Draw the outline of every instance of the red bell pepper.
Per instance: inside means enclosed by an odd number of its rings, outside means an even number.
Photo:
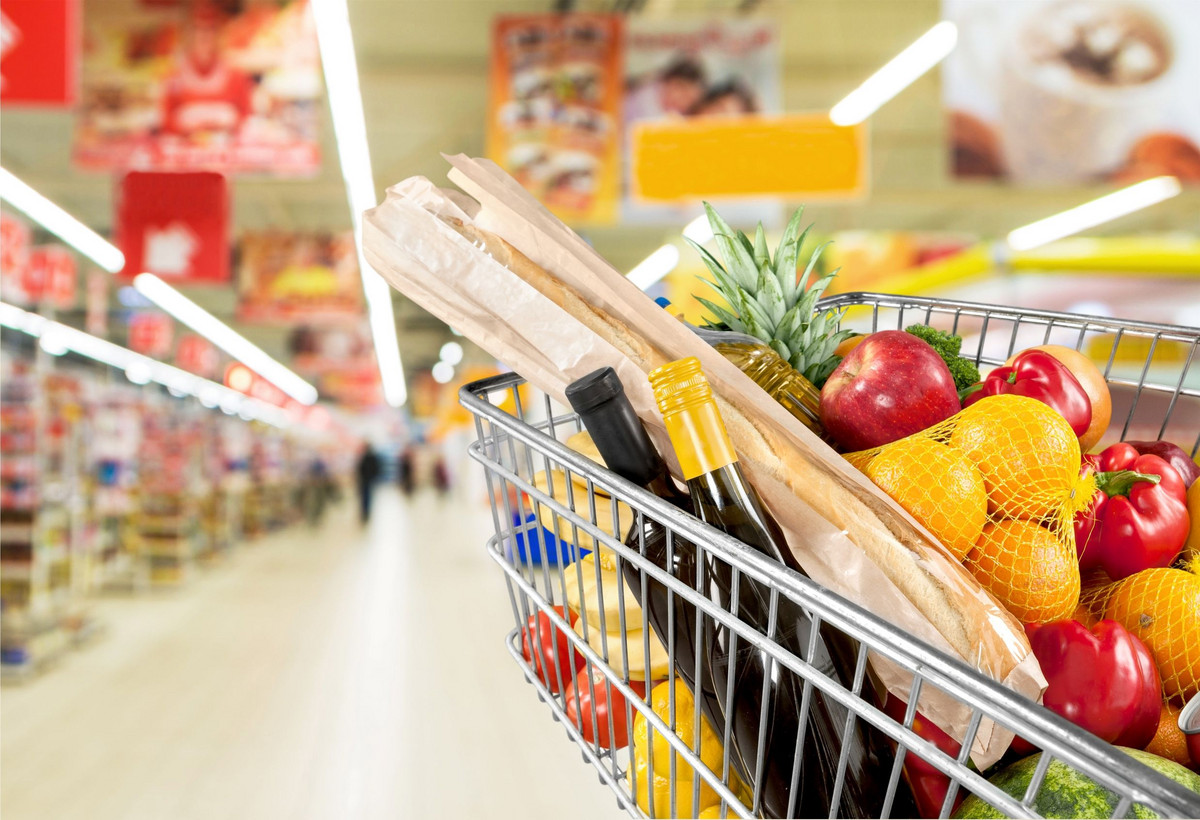
[[[569,721],[579,729],[585,741],[590,744],[597,743],[602,749],[615,750],[629,746],[629,732],[627,720],[627,699],[616,686],[608,682],[604,672],[596,667],[592,667],[590,674],[587,668],[582,669],[568,690],[565,705],[565,713]],[[646,683],[632,680],[627,683],[635,693],[644,700],[646,695]],[[610,736],[609,722],[610,716],[612,721],[612,735]],[[631,710],[634,717],[638,714],[636,710]]]
[[[1179,446],[1170,442],[1158,440],[1159,441],[1129,441],[1125,442],[1135,448],[1139,454],[1149,454],[1158,456],[1166,461],[1180,474],[1186,488],[1190,488],[1193,483],[1200,477],[1200,466]]]
[[[566,633],[557,627],[543,610],[529,616],[522,632],[522,651],[524,658],[533,668],[541,681],[554,694],[560,693],[560,681],[562,687],[569,687],[580,669],[586,664],[586,660],[580,652],[574,650]],[[579,619],[574,613],[560,606],[554,606],[554,611],[573,625]]]
[[[904,777],[910,787],[920,818],[938,818],[950,784],[948,776],[910,750],[906,753],[903,768]],[[914,715],[912,731],[923,739],[931,742],[951,758],[957,758],[961,748],[960,744],[919,712]],[[884,707],[884,713],[898,722],[903,723],[907,704],[889,692]],[[958,807],[966,795],[960,790],[951,813]]]
[[[1152,657],[1143,642],[1114,620],[1101,620],[1090,629],[1075,620],[1063,620],[1039,626],[1030,636],[1031,647],[1048,682],[1043,701],[1046,707],[1104,740],[1117,745],[1140,749],[1150,742],[1157,729],[1161,700],[1161,681]]]
[[[967,389],[962,405],[966,408],[986,396],[1009,394],[1025,396],[1036,399],[1053,408],[1065,418],[1077,436],[1083,435],[1091,424],[1092,408],[1089,396],[1070,370],[1049,353],[1035,349],[1023,352],[1014,358],[1011,365],[996,368],[979,384]]]
[[[1083,571],[1099,566],[1114,580],[1119,580],[1148,568],[1169,566],[1184,546],[1190,527],[1186,490],[1178,471],[1156,455],[1141,455],[1128,443],[1117,443],[1098,454],[1085,456],[1083,470],[1094,470],[1098,490],[1089,506],[1076,516],[1074,524],[1077,551]]]

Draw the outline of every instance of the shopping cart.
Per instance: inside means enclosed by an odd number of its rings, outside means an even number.
[[[972,792],[1009,817],[1036,817],[1034,803],[1052,760],[1062,761],[1119,796],[1113,817],[1125,817],[1136,802],[1166,817],[1200,817],[1200,797],[1063,719],[810,580],[770,560],[566,447],[561,440],[582,428],[578,418],[525,385],[518,374],[506,374],[465,385],[459,398],[475,416],[478,438],[469,451],[485,468],[496,531],[487,548],[505,574],[514,620],[507,646],[527,679],[624,809],[636,817],[695,817],[701,808],[701,781],[719,797],[721,816],[755,817],[761,809],[761,794],[740,790],[730,764],[730,726],[714,728],[723,741],[724,756],[713,769],[703,763],[696,731],[687,743],[674,731],[680,720],[699,724],[699,704],[691,716],[678,714],[673,696],[663,718],[629,684],[630,659],[650,658],[648,627],[639,641],[626,641],[627,588],[617,584],[617,603],[591,602],[600,613],[600,630],[621,637],[596,640],[584,618],[574,630],[562,614],[568,572],[581,590],[603,597],[597,561],[594,591],[566,550],[604,545],[615,553],[619,578],[626,564],[636,568],[644,599],[647,580],[666,586],[670,608],[687,605],[805,680],[799,734],[804,735],[813,689],[847,708],[854,719],[874,725],[897,745],[881,816],[893,811],[906,755],[917,755],[951,779],[940,816],[949,815],[961,790]],[[820,307],[844,310],[843,325],[866,332],[925,323],[964,336],[963,355],[993,366],[1025,347],[1053,342],[1081,350],[1102,364],[1114,398],[1109,440],[1168,438],[1198,451],[1200,433],[1200,329],[925,298],[856,293],[825,298]],[[848,688],[787,651],[784,647],[646,559],[636,543],[623,543],[619,506],[630,509],[639,526],[650,518],[660,523],[673,539],[694,545],[701,562],[720,562],[769,589],[773,610],[781,596],[802,606],[821,627],[848,634],[859,645],[853,685]],[[1044,750],[1025,795],[1014,798],[990,783],[967,763],[973,740],[985,716]],[[954,758],[913,731],[916,699],[931,686],[969,707],[972,715],[960,753]],[[861,694],[870,650],[914,674],[903,722],[892,719]],[[645,719],[651,746],[668,742],[675,754],[651,756],[646,781],[669,778],[664,789],[640,784],[628,748],[611,751],[589,739],[617,738],[622,716],[631,733],[638,713]],[[611,702],[623,695],[625,715],[585,713],[573,723],[566,713],[566,693],[576,669],[584,668]],[[513,545],[548,533],[561,536],[558,551],[527,552]],[[830,816],[837,816],[847,764],[842,749]],[[534,475],[554,468],[567,473],[566,487],[534,482]],[[539,617],[563,636],[547,645],[531,625]],[[597,519],[597,501],[607,495],[611,501],[611,521]],[[669,772],[654,772],[653,765],[669,756]],[[670,679],[676,677],[675,655],[668,646]],[[791,792],[804,774],[797,765]]]

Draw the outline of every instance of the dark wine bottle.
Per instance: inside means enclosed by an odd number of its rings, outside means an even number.
[[[706,619],[708,667],[722,712],[730,716],[734,760],[760,796],[758,809],[764,817],[828,817],[836,795],[838,817],[879,817],[890,777],[892,751],[883,733],[859,719],[847,730],[848,709],[813,688],[804,745],[797,750],[804,683],[803,679],[736,637],[733,632]],[[793,570],[804,574],[753,487],[746,481],[698,359],[688,358],[663,366],[649,375],[698,517]],[[813,620],[803,608],[781,595],[777,601],[774,641],[848,688],[852,688],[858,647],[853,640],[823,623],[812,642]],[[705,570],[710,598],[764,635],[769,634],[770,588],[743,573],[738,575],[735,609],[733,568],[721,560],[710,560]],[[841,794],[834,795],[839,756],[845,753],[847,762]],[[899,794],[892,814],[909,817],[909,796]],[[791,793],[797,751],[801,756],[796,795]],[[876,700],[869,680],[860,691],[863,699]]]
[[[608,469],[688,512],[693,511],[691,496],[679,489],[632,407],[616,372],[609,366],[586,375],[568,386],[565,393],[573,409],[578,413]],[[676,672],[686,682],[699,701],[704,715],[718,732],[725,723],[707,665],[708,654],[704,644],[697,644],[699,614],[695,606],[679,595],[669,596],[667,586],[646,575],[643,595],[643,572],[629,561],[622,562],[622,574],[663,646],[673,649]],[[624,543],[689,587],[697,590],[700,569],[694,545],[674,534],[669,544],[666,527],[646,516],[640,526],[636,520]],[[697,658],[701,672],[697,677]]]

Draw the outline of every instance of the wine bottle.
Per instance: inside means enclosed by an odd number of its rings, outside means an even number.
[[[692,511],[692,497],[678,488],[630,403],[620,379],[611,367],[601,368],[574,382],[564,391],[573,409],[578,413],[608,469],[688,512]],[[630,561],[622,562],[622,574],[663,646],[674,649],[676,674],[684,679],[701,704],[702,711],[714,728],[724,727],[724,718],[707,667],[707,652],[697,646],[698,609],[679,595],[669,596],[667,587],[647,575],[643,594],[643,572]],[[689,587],[697,590],[699,568],[695,546],[677,535],[672,535],[669,547],[666,527],[646,515],[640,525],[636,520],[624,543]],[[700,662],[700,673],[697,677],[697,657]]]
[[[733,750],[739,768],[760,795],[758,810],[767,817],[830,816],[840,754],[848,756],[845,777],[835,814],[844,817],[878,817],[883,809],[893,755],[885,737],[872,726],[856,719],[847,732],[848,709],[813,688],[804,745],[797,749],[804,679],[740,640],[730,630],[706,618],[708,667],[722,712],[730,716]],[[786,545],[782,532],[742,473],[726,429],[698,359],[688,358],[665,365],[649,375],[698,517],[797,572],[805,574]],[[781,594],[777,600],[775,642],[848,688],[852,687],[858,647],[855,641],[823,623],[812,642],[813,621],[804,609]],[[711,557],[705,569],[710,598],[764,635],[769,634],[770,588],[743,573],[738,574],[736,606],[734,572],[728,563]],[[796,795],[791,793],[797,751],[802,755]],[[907,817],[908,801],[900,796],[892,813]],[[869,681],[860,694],[865,700],[875,700]],[[759,742],[765,750],[759,765]]]

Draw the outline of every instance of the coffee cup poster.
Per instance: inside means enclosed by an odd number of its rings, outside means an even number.
[[[1161,175],[1177,176],[1183,184],[1200,185],[1200,7],[1196,0],[943,0],[944,17],[959,25],[959,44],[944,64],[943,91],[947,111],[952,175],[961,178],[990,178],[1025,185],[1121,184]]]

